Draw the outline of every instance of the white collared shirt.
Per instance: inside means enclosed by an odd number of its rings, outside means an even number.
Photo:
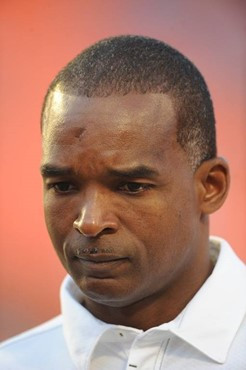
[[[201,369],[246,370],[246,270],[244,265],[234,253],[228,243],[219,238],[213,238],[213,243],[217,244],[219,256],[213,272],[182,312],[172,321],[150,329],[144,332],[134,328],[104,323],[96,318],[81,305],[83,295],[69,276],[64,280],[61,290],[62,315],[42,325],[3,343],[0,349],[0,369],[7,370],[103,370],[165,370],[193,370]]]

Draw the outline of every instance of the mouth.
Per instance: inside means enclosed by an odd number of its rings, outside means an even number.
[[[102,277],[109,277],[117,271],[119,272],[125,263],[129,261],[129,257],[127,257],[114,253],[113,248],[107,248],[89,247],[87,248],[78,248],[74,250],[74,254],[73,259],[78,269],[84,272],[87,276]]]
[[[120,257],[99,255],[99,256],[92,258],[77,258],[77,262],[81,268],[83,272],[87,277],[102,278],[111,278],[117,275],[127,266],[128,258],[124,258]]]
[[[98,253],[100,254],[92,254],[81,256],[76,256],[75,258],[79,260],[81,260],[81,262],[93,263],[98,264],[109,263],[107,264],[112,263],[128,259],[127,257],[123,257],[118,255],[110,254]]]
[[[113,253],[113,250],[110,248],[101,248],[93,247],[91,248],[77,248],[75,251],[75,258],[86,262],[101,263],[106,263],[114,262],[125,259],[127,258]]]
[[[82,257],[76,257],[76,258],[85,262],[90,262],[98,264],[103,263],[109,263],[116,262],[118,261],[128,259],[126,258],[117,256],[101,255],[96,255],[98,256]]]

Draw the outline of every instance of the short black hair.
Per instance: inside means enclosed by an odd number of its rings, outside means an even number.
[[[43,104],[42,117],[49,95],[56,89],[64,93],[81,96],[94,97],[106,97],[112,95],[125,95],[132,92],[141,94],[150,93],[160,93],[167,94],[173,99],[177,120],[177,141],[187,154],[190,164],[194,170],[203,162],[216,156],[216,145],[215,120],[212,101],[206,84],[203,77],[194,64],[177,50],[163,42],[152,38],[132,35],[123,35],[101,40],[83,51],[78,55],[59,72],[50,85]]]

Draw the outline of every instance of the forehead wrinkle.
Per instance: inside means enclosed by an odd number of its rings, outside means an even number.
[[[89,164],[90,170],[95,170],[95,167],[108,165],[125,166],[127,167],[136,165],[136,156],[140,158],[148,165],[153,164],[153,161],[158,160],[158,163],[166,160],[168,156],[168,152],[175,146],[176,138],[170,135],[174,130],[170,128],[158,133],[153,144],[148,135],[145,142],[138,140],[137,132],[134,136],[134,142],[131,140],[128,141],[121,138],[115,141],[113,137],[107,137],[96,149],[93,144],[98,142],[98,138],[93,138],[89,143],[89,148],[86,143],[75,137],[70,138],[65,135],[63,139],[55,140],[48,143],[44,149],[44,157],[57,159],[61,164],[69,158],[68,155],[73,156],[76,160],[79,166],[83,166],[84,160]],[[133,135],[128,135],[132,139]],[[122,133],[124,138],[125,133]],[[79,136],[80,130],[79,129],[78,134]],[[128,136],[127,132],[126,137]]]

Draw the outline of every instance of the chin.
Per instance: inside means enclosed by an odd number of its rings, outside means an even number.
[[[122,284],[117,283],[114,279],[101,279],[88,277],[84,277],[80,279],[75,281],[78,286],[82,292],[86,297],[88,299],[98,304],[114,307],[123,307],[128,305],[134,302],[133,296],[133,291],[131,287],[131,289],[123,288]]]

